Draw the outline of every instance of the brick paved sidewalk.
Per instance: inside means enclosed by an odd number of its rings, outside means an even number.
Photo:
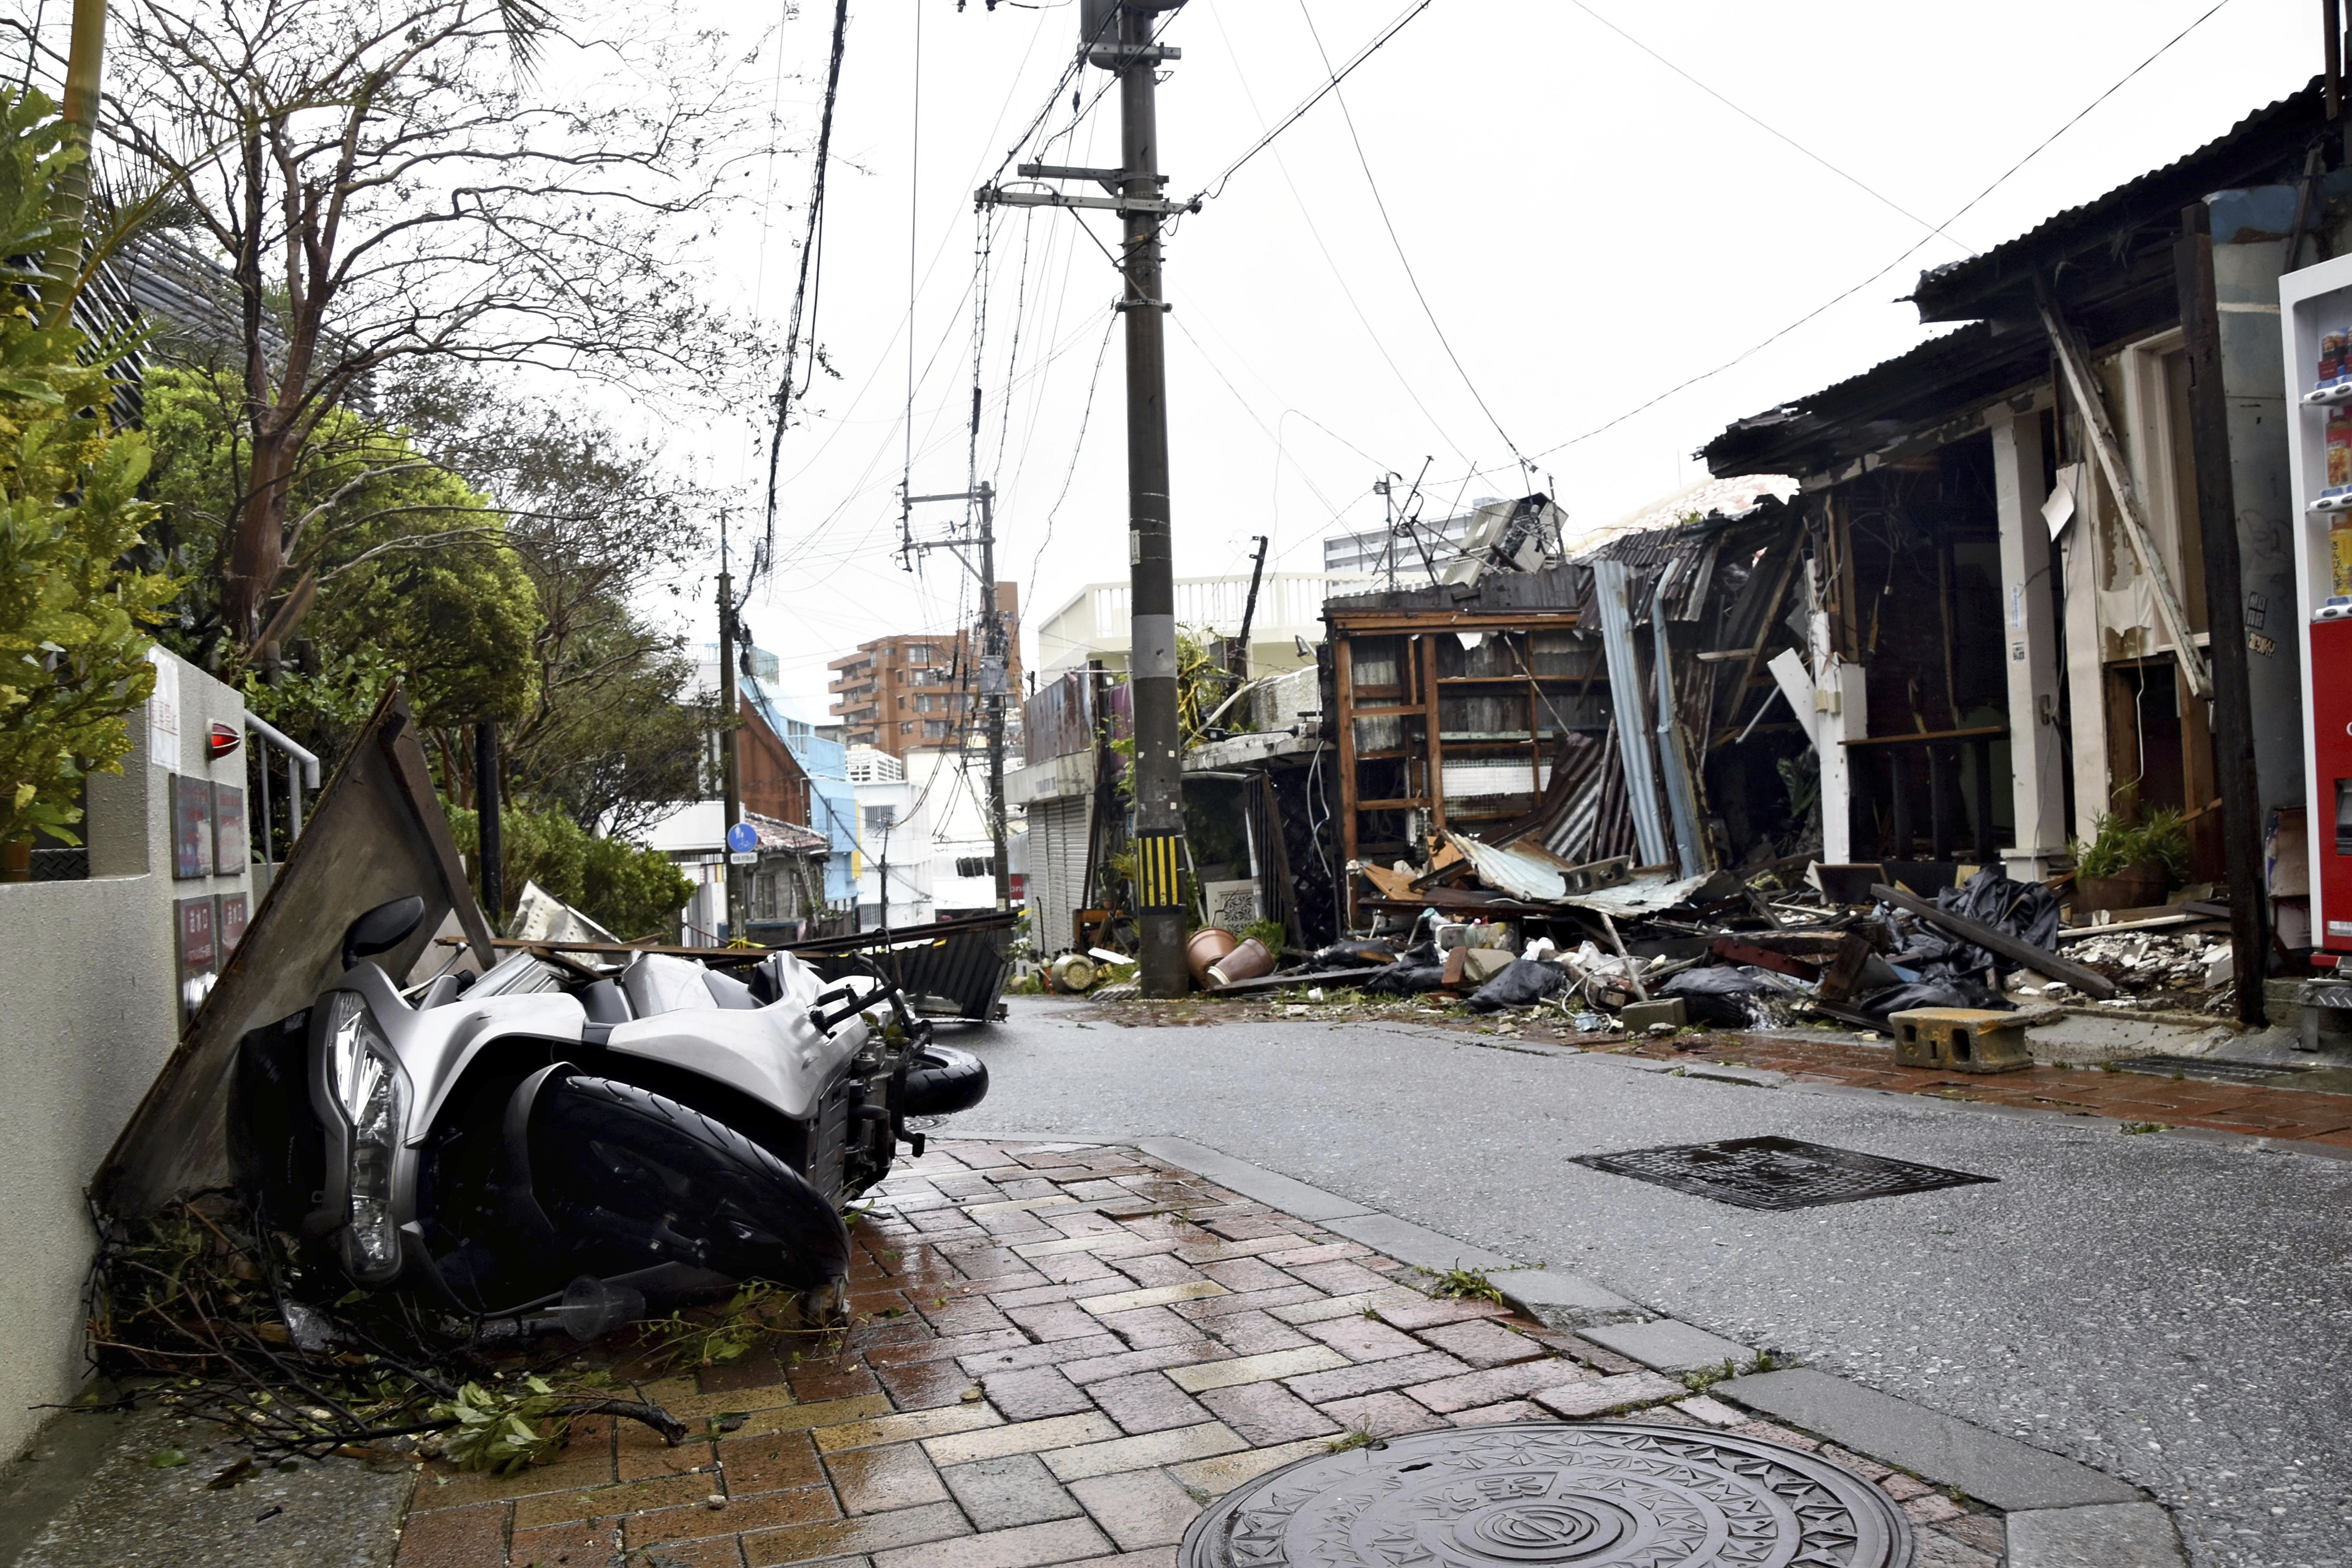
[[[1359,1434],[1383,1436],[1444,1426],[1638,1414],[1643,1421],[1723,1428],[1816,1449],[1877,1482],[1921,1528],[1917,1563],[1929,1568],[1993,1568],[2001,1547],[2000,1517],[1883,1467],[1745,1415],[1591,1344],[1485,1302],[1432,1299],[1416,1271],[1342,1237],[1119,1146],[951,1142],[903,1166],[854,1233],[852,1331],[819,1352],[768,1354],[646,1387],[676,1415],[728,1430],[670,1450],[641,1426],[583,1421],[557,1462],[504,1480],[426,1468],[404,1527],[397,1568],[836,1565],[840,1568],[1041,1568],[1047,1564],[1168,1568],[1185,1527],[1206,1504],[1247,1479]]]
[[[1943,1074],[1896,1066],[1890,1047],[1875,1047],[1857,1042],[1795,1040],[1771,1036],[1723,1034],[1683,1050],[1676,1041],[1645,1042],[1633,1049],[1654,1059],[1708,1060],[1785,1072],[1799,1082],[1827,1083],[1936,1096],[1939,1098],[2258,1136],[2319,1146],[2315,1152],[2352,1152],[2352,1095],[2263,1085],[2238,1084],[2079,1067],[2042,1066],[1992,1076]]]

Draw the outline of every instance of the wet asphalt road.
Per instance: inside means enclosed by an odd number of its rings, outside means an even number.
[[[1583,1273],[1651,1309],[2018,1436],[2127,1479],[2173,1506],[2200,1565],[2352,1567],[2352,1163],[2172,1133],[2123,1136],[2110,1121],[2010,1114],[1896,1094],[1738,1085],[1644,1072],[1606,1055],[1545,1056],[1473,1044],[1474,1037],[1402,1025],[1299,1021],[1146,1028],[1075,1020],[1071,1005],[1015,999],[1012,1022],[954,1040],[979,1050],[992,1073],[988,1100],[942,1131],[1097,1137],[1182,1136],[1501,1253]],[[1990,1175],[1997,1183],[1785,1213],[1748,1212],[1572,1164],[1569,1156],[1774,1133]]]

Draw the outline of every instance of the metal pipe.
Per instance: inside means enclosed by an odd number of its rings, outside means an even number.
[[[320,763],[317,756],[248,710],[244,716],[245,727],[302,764],[302,784],[314,791],[320,786]]]

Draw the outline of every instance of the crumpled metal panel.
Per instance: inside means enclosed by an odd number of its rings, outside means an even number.
[[[1524,846],[1497,847],[1450,832],[1446,839],[1469,858],[1480,879],[1491,888],[1528,902],[1554,902],[1561,900],[1569,891],[1567,879],[1548,855],[1533,852]]]

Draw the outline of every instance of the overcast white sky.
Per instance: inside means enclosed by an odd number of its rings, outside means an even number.
[[[1517,493],[1504,434],[1534,460],[1576,523],[1603,521],[1705,477],[1689,454],[1733,419],[1852,374],[1923,338],[1905,295],[1918,269],[1987,247],[2189,150],[2315,73],[2319,44],[2302,0],[2233,0],[1939,237],[1894,207],[1938,224],[2210,5],[2211,0],[2056,5],[1987,0],[1961,8],[1823,0],[1779,8],[1714,0],[1662,7],[1596,0],[1437,0],[1343,87],[1362,160],[1338,100],[1328,98],[1180,226],[1167,248],[1173,503],[1180,574],[1240,570],[1252,534],[1269,533],[1282,568],[1315,570],[1323,533],[1380,519],[1372,480],[1433,458],[1433,518],[1460,496]],[[960,587],[944,556],[919,581],[892,561],[904,436],[910,192],[916,261],[915,491],[964,487],[975,223],[971,195],[1040,106],[1072,49],[1074,6],[956,10],[950,0],[855,0],[837,127],[819,333],[843,379],[820,382],[784,449],[783,565],[751,622],[804,711],[823,713],[824,662],[877,634],[954,625]],[[1109,265],[1069,214],[1005,215],[994,240],[981,468],[999,488],[1000,573],[1019,581],[1032,625],[1086,582],[1124,578],[1124,404],[1118,337],[1104,359],[1083,446],[1077,437],[1115,284]],[[1341,62],[1401,13],[1406,0],[1190,0],[1165,36],[1183,49],[1159,97],[1171,195],[1196,191],[1324,78],[1323,54]],[[788,304],[806,163],[780,163],[764,247],[752,223],[740,283],[772,315]],[[782,31],[785,110],[813,109],[832,8],[810,0]],[[1575,438],[1756,344],[1926,240],[1923,248],[1846,301],[1730,369],[1586,440]],[[1115,93],[1054,150],[1052,162],[1116,163]],[[1612,31],[1601,16],[1840,170],[1826,170]],[[1416,298],[1372,196],[1375,184],[1421,288],[1468,377],[1455,370]],[[761,436],[747,426],[735,463],[751,479]],[[911,123],[920,10],[920,141]],[[1017,323],[1020,354],[1006,416],[1007,355]]]
[[[1188,576],[1244,570],[1251,535],[1269,533],[1280,569],[1318,570],[1323,534],[1380,521],[1375,479],[1429,468],[1433,520],[1462,500],[1520,492],[1506,433],[1578,525],[1606,521],[1705,477],[1691,453],[1731,420],[1842,379],[1922,341],[1906,294],[1919,269],[1988,247],[2196,146],[2313,76],[2321,52],[2308,0],[2231,0],[1959,219],[1946,219],[2214,4],[2212,0],[1976,0],[1964,7],[1822,0],[1770,7],[1742,0],[1437,0],[1171,236],[1166,262],[1176,568]],[[945,555],[913,577],[892,558],[907,430],[910,221],[914,263],[913,489],[964,488],[976,223],[971,195],[1042,107],[1076,45],[1074,1],[852,0],[816,331],[841,379],[819,379],[783,450],[780,570],[748,616],[760,643],[782,656],[786,698],[822,721],[826,660],[883,633],[951,627],[975,601]],[[1108,309],[1117,280],[1081,224],[1111,241],[1110,216],[1006,212],[996,224],[990,277],[980,475],[998,486],[999,574],[1018,583],[1030,627],[1087,582],[1125,579],[1123,355]],[[1198,191],[1412,0],[1189,0],[1164,36],[1184,51],[1159,91],[1163,163],[1174,196]],[[738,88],[753,102],[773,96],[800,144],[812,144],[833,6],[827,0],[680,0],[710,26],[770,46],[740,62]],[[804,155],[746,175],[753,198],[725,227],[715,286],[733,304],[780,322],[789,305],[811,165]],[[732,428],[694,417],[670,432],[679,457],[757,490],[768,437],[759,409]],[[1117,163],[1116,89],[1051,149],[1048,162]],[[1673,386],[1747,353],[1738,364],[1612,425]],[[1409,282],[1399,245],[1462,369],[1457,371]],[[1850,289],[1853,296],[1760,350],[1756,345]],[[1081,83],[1090,100],[1110,79],[1088,67]],[[1067,90],[1049,127],[1070,127]]]

